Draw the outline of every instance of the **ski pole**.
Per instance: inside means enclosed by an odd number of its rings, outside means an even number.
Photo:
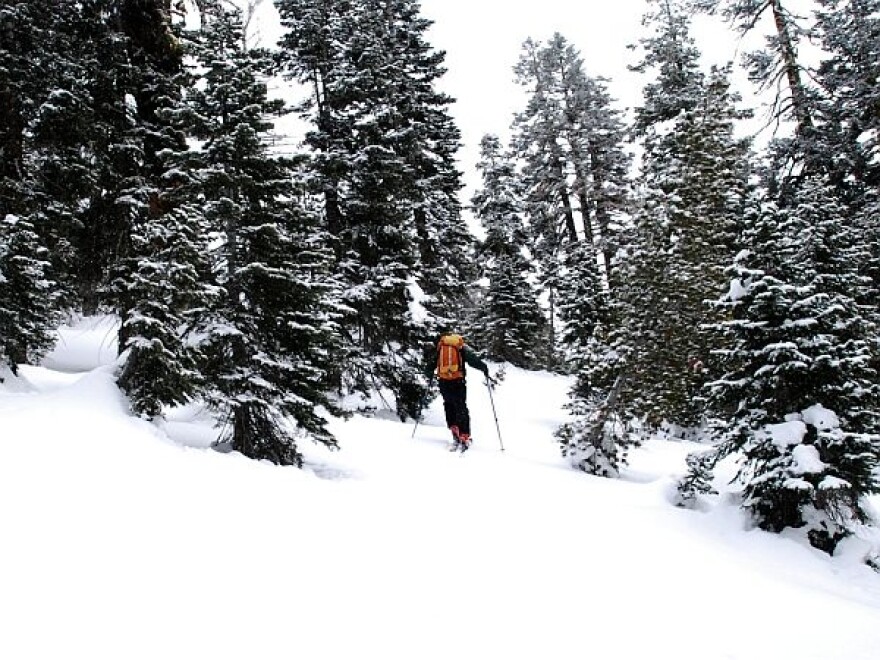
[[[421,414],[417,419],[416,417],[414,428],[410,439],[414,439],[416,432],[417,428],[418,428],[421,416]]]
[[[501,436],[499,423],[492,393],[492,387],[487,376],[486,382],[487,388],[489,392],[490,401],[492,408],[496,426],[499,441],[502,453],[504,450],[503,442]]]

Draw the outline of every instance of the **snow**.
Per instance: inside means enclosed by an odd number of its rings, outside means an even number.
[[[773,443],[783,451],[788,447],[800,444],[807,431],[806,426],[803,422],[799,420],[790,420],[777,424],[766,425],[765,430],[770,436]]]
[[[802,415],[804,422],[813,426],[819,429],[835,429],[840,427],[839,417],[833,411],[826,408],[820,404],[816,404],[803,411]]]
[[[812,445],[798,445],[792,449],[792,456],[794,460],[792,469],[795,474],[822,473],[827,467],[821,460],[817,448]]]
[[[735,278],[730,281],[729,291],[727,295],[727,299],[733,302],[735,302],[741,299],[748,294],[748,286],[743,283],[739,278]]]
[[[15,660],[85,658],[90,660],[356,658],[604,658],[875,660],[880,643],[880,577],[863,564],[877,546],[877,535],[852,538],[831,558],[796,539],[751,529],[724,483],[703,514],[674,508],[668,501],[692,443],[652,440],[632,455],[632,464],[618,481],[591,477],[566,468],[551,434],[563,419],[569,379],[511,368],[494,395],[505,449],[502,453],[486,389],[476,380],[468,384],[476,445],[465,455],[448,453],[440,402],[435,401],[416,431],[384,414],[330,422],[342,448],[337,453],[306,443],[306,469],[284,468],[207,448],[213,433],[211,416],[195,404],[175,411],[161,425],[133,419],[113,380],[112,319],[84,319],[61,329],[58,347],[41,366],[26,368],[0,385],[0,657]]]

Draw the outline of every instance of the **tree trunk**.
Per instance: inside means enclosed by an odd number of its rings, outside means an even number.
[[[797,122],[799,134],[809,130],[813,125],[811,116],[797,58],[797,52],[790,31],[791,26],[787,18],[787,14],[782,4],[782,0],[771,0],[770,4],[776,29],[783,66],[792,97],[792,108]]]

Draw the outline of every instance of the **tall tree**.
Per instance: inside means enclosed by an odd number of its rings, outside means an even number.
[[[334,318],[330,304],[330,258],[315,214],[302,205],[303,193],[293,182],[301,176],[288,161],[270,155],[264,138],[273,125],[266,119],[280,110],[283,102],[269,100],[265,79],[272,62],[267,52],[244,50],[244,29],[239,12],[224,10],[220,3],[205,3],[198,55],[204,70],[205,87],[192,93],[190,102],[198,118],[196,134],[204,143],[199,155],[198,188],[205,201],[205,213],[210,233],[218,237],[214,269],[223,293],[210,304],[200,320],[204,335],[200,345],[207,361],[208,399],[224,421],[224,441],[245,455],[284,464],[301,465],[302,457],[297,445],[297,435],[306,434],[328,446],[337,446],[317,409],[336,410],[327,397],[329,367],[337,356]]]
[[[472,202],[475,217],[480,221],[487,235],[480,248],[481,261],[486,264],[484,274],[488,281],[488,287],[474,321],[474,342],[492,358],[526,368],[535,368],[542,363],[542,350],[546,342],[543,334],[545,319],[538,303],[536,293],[528,279],[533,268],[524,254],[527,241],[522,208],[523,200],[513,161],[503,150],[500,140],[495,135],[485,135],[481,141],[481,158],[477,165],[482,175],[483,187],[474,194]]]
[[[684,9],[668,0],[654,2],[643,23],[654,32],[642,41],[643,58],[633,69],[654,75],[644,90],[645,105],[637,109],[634,133],[643,147],[642,167],[637,182],[641,192],[625,252],[620,286],[615,290],[617,323],[606,336],[606,343],[620,359],[617,367],[605,364],[591,382],[607,393],[617,388],[618,404],[625,415],[644,419],[652,429],[665,423],[687,428],[699,424],[704,404],[700,391],[710,362],[709,351],[713,341],[702,328],[712,317],[705,301],[716,298],[724,287],[724,269],[733,255],[738,223],[748,188],[749,163],[747,143],[735,137],[736,122],[749,114],[736,108],[739,97],[729,90],[729,69],[712,69],[708,76],[699,69],[700,54],[690,33],[690,20]]]
[[[543,286],[549,293],[551,304],[551,351],[556,340],[555,323],[557,297],[567,246],[582,239],[590,242],[601,256],[605,279],[612,281],[617,242],[612,217],[624,208],[627,199],[629,159],[623,149],[624,127],[620,111],[615,109],[602,79],[587,75],[580,53],[559,33],[544,44],[530,40],[525,42],[515,72],[519,83],[527,89],[528,105],[514,120],[514,144],[517,155],[524,162],[523,173],[527,187],[527,211]]]
[[[18,364],[35,360],[51,346],[53,340],[52,327],[56,320],[60,296],[57,275],[51,267],[48,237],[43,225],[45,207],[52,203],[39,179],[40,164],[34,156],[35,138],[41,120],[68,97],[61,80],[72,63],[65,20],[71,18],[70,10],[61,3],[42,3],[8,3],[0,9],[0,155],[0,338],[0,364],[15,372]]]
[[[203,217],[196,200],[180,194],[191,185],[192,171],[182,166],[188,148],[186,137],[191,123],[181,95],[186,79],[179,25],[172,24],[168,0],[125,0],[120,9],[120,24],[130,43],[130,57],[137,74],[131,88],[140,152],[140,179],[130,193],[130,231],[124,238],[119,260],[114,264],[109,290],[121,317],[119,344],[125,358],[118,381],[129,396],[134,411],[150,418],[160,415],[164,405],[184,403],[196,392],[199,382],[194,350],[181,333],[192,324],[194,315],[209,289],[204,277],[207,236],[203,231]]]
[[[459,136],[446,111],[451,100],[434,89],[442,71],[443,54],[432,51],[424,38],[430,23],[420,17],[417,1],[278,0],[278,8],[287,31],[281,42],[286,70],[293,77],[309,85],[313,94],[302,109],[315,126],[305,139],[314,159],[314,190],[323,196],[326,226],[334,242],[338,272],[343,276],[348,313],[342,324],[349,350],[342,385],[364,391],[376,387],[389,387],[396,397],[398,414],[403,418],[415,414],[426,393],[422,367],[422,344],[437,327],[436,314],[448,315],[454,307],[454,293],[468,277],[464,270],[471,241],[460,221],[456,192],[460,186],[453,159]]]

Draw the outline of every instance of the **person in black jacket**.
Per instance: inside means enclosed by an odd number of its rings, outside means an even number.
[[[482,372],[489,379],[489,368],[464,341],[460,335],[452,333],[444,333],[438,341],[435,355],[436,372],[443,401],[447,425],[452,433],[453,441],[452,449],[465,451],[470,447],[471,437],[470,418],[466,400],[466,364]]]

